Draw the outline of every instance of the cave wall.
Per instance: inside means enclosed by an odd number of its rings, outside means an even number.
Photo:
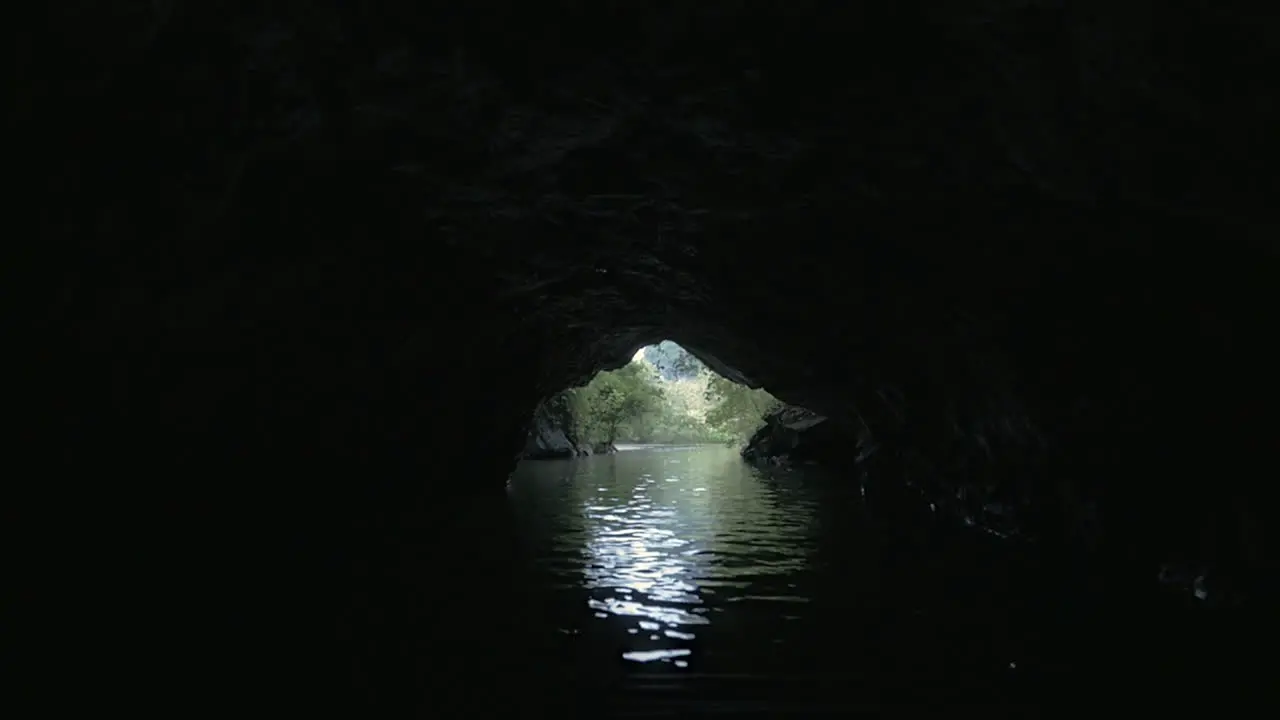
[[[878,439],[886,474],[950,488],[1002,485],[1029,501],[1035,526],[1103,549],[1136,576],[1170,560],[1222,568],[1256,594],[1276,568],[1264,498],[1275,430],[1274,329],[1276,102],[1274,21],[1233,2],[1158,8],[1144,3],[978,2],[663,8],[643,4],[427,7],[400,2],[219,10],[195,4],[51,4],[16,49],[25,82],[15,86],[21,213],[33,220],[14,287],[40,340],[21,350],[36,362],[29,425],[45,466],[140,524],[169,527],[165,552],[212,558],[277,555],[355,577],[344,588],[389,582],[455,496],[500,492],[538,400],[665,337],[781,397]],[[79,482],[123,470],[122,483]]]

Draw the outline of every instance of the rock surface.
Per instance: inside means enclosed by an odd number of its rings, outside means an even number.
[[[814,432],[815,428],[824,424],[826,418],[804,408],[789,406],[782,406],[767,415],[763,426],[753,434],[742,451],[744,459],[759,464],[775,464],[801,462],[840,462],[842,451],[852,449],[847,442],[848,438],[837,432]],[[857,458],[850,454],[846,459],[851,465]],[[837,449],[836,443],[842,443],[844,447]]]
[[[1024,512],[1024,531],[1088,554],[1090,567],[1119,583],[1154,584],[1170,562],[1231,579],[1245,597],[1274,597],[1278,568],[1272,517],[1280,351],[1273,340],[1277,289],[1277,22],[1240,0],[1149,8],[1140,2],[928,1],[847,3],[351,4],[48,3],[16,44],[11,137],[20,138],[13,292],[36,338],[11,350],[32,362],[21,415],[39,466],[77,483],[55,482],[59,523],[102,529],[88,547],[135,565],[141,583],[157,568],[222,568],[280,607],[275,634],[296,660],[317,628],[348,612],[369,688],[404,687],[425,651],[397,631],[438,592],[421,568],[433,523],[467,494],[497,492],[528,439],[528,421],[540,400],[667,337],[718,371],[825,415],[831,428],[874,440],[877,482],[952,497],[1004,497]],[[191,598],[222,590],[226,607],[261,615],[226,583],[192,579]],[[166,541],[131,545],[126,527]],[[359,611],[319,608],[350,595]]]
[[[522,454],[523,459],[557,459],[568,458],[591,453],[593,448],[574,437],[573,423],[567,408],[555,402],[558,398],[553,397],[538,404],[530,424],[528,439]]]
[[[612,443],[606,442],[593,443],[580,437],[578,428],[564,395],[557,393],[539,403],[530,422],[527,441],[519,457],[531,460],[558,459],[614,453],[618,450]]]

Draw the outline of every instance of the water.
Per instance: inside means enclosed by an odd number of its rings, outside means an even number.
[[[747,467],[731,449],[639,449],[568,464],[526,464],[512,480],[510,491],[533,562],[556,592],[554,630],[569,638],[564,644],[569,652],[614,647],[623,660],[684,668],[715,662],[732,646],[735,665],[753,664],[742,652],[772,653],[793,633],[783,626],[805,619],[811,599],[800,586],[816,566],[817,498],[800,483],[773,482]],[[750,649],[737,641],[746,633],[766,639]]]
[[[1157,612],[1149,600],[1123,601],[1088,589],[1090,568],[1075,572],[1024,546],[935,518],[924,507],[864,498],[856,481],[810,468],[761,470],[745,464],[731,448],[649,448],[575,460],[522,463],[504,494],[450,509],[450,518],[432,527],[438,538],[428,551],[405,560],[432,590],[422,606],[430,616],[426,646],[404,646],[429,671],[433,694],[463,692],[456,701],[470,707],[497,705],[497,712],[530,712],[530,703],[575,698],[594,712],[752,710],[771,716],[827,710],[841,714],[880,706],[1054,704],[1124,691],[1147,701],[1222,662],[1222,651],[1189,651],[1191,617],[1181,611]]]
[[[895,535],[865,518],[855,482],[802,470],[763,471],[744,463],[734,450],[722,447],[628,448],[612,456],[522,464],[509,482],[508,495],[522,569],[525,625],[544,667],[583,675],[744,678],[855,678],[882,688],[892,679],[942,677],[963,685],[1001,683],[1018,667],[1017,650],[1009,628],[992,622],[992,608],[1011,601],[990,578],[973,578],[967,569],[981,563],[986,541],[974,534],[940,543],[929,537]]]

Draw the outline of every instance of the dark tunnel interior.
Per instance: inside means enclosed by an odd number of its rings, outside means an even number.
[[[1066,586],[1083,577],[1103,598],[1097,622],[1151,621],[1151,682],[1228,701],[1265,669],[1246,660],[1276,599],[1277,556],[1271,523],[1276,429],[1277,148],[1280,24],[1248,3],[965,2],[769,3],[200,3],[177,1],[127,4],[51,3],[16,45],[15,166],[26,232],[11,235],[20,326],[39,336],[14,351],[32,366],[21,388],[25,488],[35,491],[26,555],[51,592],[36,604],[56,612],[29,664],[67,689],[104,684],[99,701],[154,702],[363,715],[465,714],[518,683],[467,665],[425,670],[422,648],[450,642],[436,620],[468,604],[413,568],[440,554],[461,506],[502,496],[539,402],[665,337],[679,342],[715,371],[829,418],[816,455],[837,482],[865,485],[880,521],[910,523],[924,505],[962,525],[955,498],[998,495],[1014,512],[1021,562]],[[1058,705],[1132,682],[1098,659],[1058,659],[1075,685],[1046,685],[1038,699]],[[449,688],[479,687],[447,710],[424,678],[448,677]],[[460,583],[505,572],[476,560]],[[471,542],[501,547],[516,541],[499,529]]]

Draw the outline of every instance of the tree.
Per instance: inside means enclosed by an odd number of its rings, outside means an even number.
[[[706,423],[724,434],[741,439],[747,438],[764,424],[764,417],[782,404],[765,390],[750,388],[712,373],[707,386],[707,400],[711,406],[706,415]]]
[[[570,416],[572,434],[576,441],[593,444],[612,443],[620,440],[667,443],[743,441],[763,424],[763,416],[779,405],[765,390],[754,390],[728,380],[712,372],[676,344],[667,342],[661,348],[647,348],[637,359],[617,370],[600,372],[586,386],[565,391],[557,398]],[[660,368],[650,358],[650,354],[663,364]]]
[[[617,370],[598,373],[586,386],[573,392],[573,404],[580,437],[594,443],[604,442],[613,443],[618,439],[620,430],[624,424],[662,407],[663,393],[651,371],[644,365],[633,362]]]

